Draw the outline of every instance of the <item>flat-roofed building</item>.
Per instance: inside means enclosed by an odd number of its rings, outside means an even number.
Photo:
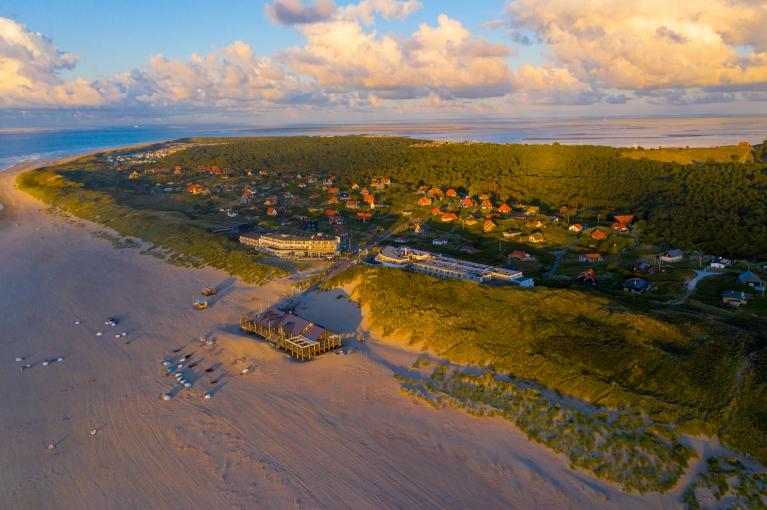
[[[322,258],[328,258],[340,255],[340,248],[339,250],[340,238],[333,236],[328,236],[324,237],[320,234],[309,236],[301,236],[275,233],[273,234],[264,234],[259,237],[255,246],[255,250],[283,258],[307,259]]]

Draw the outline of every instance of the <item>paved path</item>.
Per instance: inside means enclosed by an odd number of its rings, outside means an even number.
[[[549,273],[549,274],[553,275],[558,267],[559,264],[562,258],[569,248],[576,245],[578,240],[579,236],[575,239],[577,240],[560,251],[555,253],[556,260],[552,268]]]
[[[680,304],[687,300],[688,297],[692,294],[695,289],[698,282],[705,277],[720,274],[720,273],[712,271],[708,271],[708,269],[702,270],[693,270],[697,275],[692,279],[687,282],[687,290],[685,296],[678,300],[668,304]]]

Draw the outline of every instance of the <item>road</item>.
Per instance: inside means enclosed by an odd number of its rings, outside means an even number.
[[[560,251],[555,253],[556,260],[552,268],[549,273],[553,275],[555,272],[562,258],[569,248],[576,245],[579,237],[579,235],[577,239],[576,237],[576,241],[571,244]]]
[[[687,300],[687,298],[691,295],[695,289],[698,282],[705,277],[719,274],[721,273],[705,270],[693,270],[697,275],[692,279],[687,282],[687,290],[685,296],[678,300],[669,304],[680,304]]]

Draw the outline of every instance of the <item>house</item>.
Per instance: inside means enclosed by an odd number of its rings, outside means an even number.
[[[312,231],[317,231],[319,227],[319,222],[315,220],[309,220],[307,221],[306,221],[304,226],[305,230]]]
[[[488,232],[492,230],[498,226],[493,222],[494,221],[488,219],[484,222],[483,227],[484,232]]]
[[[276,216],[278,213],[276,209],[271,207],[267,209],[267,215],[272,216]]]
[[[601,262],[603,261],[603,257],[598,253],[589,254],[581,253],[579,256],[579,261],[582,262],[588,262],[592,263],[597,262]]]
[[[527,227],[532,228],[545,228],[543,223],[539,220],[535,220],[531,222],[526,224]]]
[[[526,214],[529,216],[538,214],[540,212],[540,208],[537,206],[531,206],[527,209]]]
[[[488,213],[487,215],[486,213],[486,218],[501,218],[501,215],[498,213]]]
[[[328,203],[333,204],[339,203],[339,198],[336,196],[332,196],[328,202]]]
[[[354,183],[351,185],[351,189],[355,189],[353,190],[359,189],[359,185],[356,183]]]
[[[449,222],[454,221],[458,219],[458,216],[454,213],[447,213],[442,216],[442,221],[445,222]]]
[[[388,186],[392,183],[391,179],[387,178],[382,178],[380,182],[380,184],[385,185],[383,186]]]
[[[624,283],[622,287],[624,292],[637,293],[641,293],[646,290],[648,285],[646,281],[638,278],[632,278]]]
[[[650,264],[643,262],[635,262],[627,265],[627,270],[635,274],[639,274],[646,275],[654,274],[654,270]]]
[[[204,189],[205,188],[201,185],[192,184],[187,187],[187,191],[193,193],[193,194],[197,194],[201,193]]]
[[[314,199],[319,198],[320,195],[315,193],[309,196],[310,199]]]
[[[313,206],[311,206],[307,208],[308,212],[312,213],[321,211],[322,210],[318,208]]]
[[[750,147],[751,145],[749,142],[741,141],[738,142],[738,147]]]
[[[513,230],[508,230],[504,231],[503,236],[507,238],[513,238],[518,236],[522,234],[523,233],[519,230],[511,229]]]
[[[732,265],[732,261],[728,259],[720,257],[713,259],[710,263],[710,267],[718,269],[724,269]]]
[[[285,218],[281,220],[280,225],[283,226],[291,226],[292,221],[288,218]]]
[[[442,215],[445,213],[438,207],[436,208],[434,208],[431,213],[433,215]]]
[[[504,203],[498,208],[499,213],[504,213],[504,214],[508,213],[512,211],[512,209],[508,204]]]
[[[343,236],[348,234],[347,233],[343,227],[334,227],[333,230],[333,235],[339,236]]]
[[[351,201],[351,200],[346,202],[346,208],[351,209],[358,209],[360,205],[360,202],[358,201]]]
[[[517,221],[524,221],[527,219],[527,215],[523,214],[517,214],[519,215],[514,215],[510,218]]]
[[[447,237],[445,236],[440,236],[432,241],[433,245],[447,245],[449,241]]]
[[[399,243],[401,244],[409,242],[409,238],[406,236],[402,236],[395,239],[395,243]]]
[[[678,249],[674,249],[664,253],[660,255],[660,260],[664,262],[677,262],[683,260],[683,254],[682,250]]]
[[[591,233],[591,238],[597,240],[603,240],[607,239],[607,237],[601,230],[597,229],[596,229]]]
[[[370,212],[357,212],[356,215],[356,221],[367,222],[372,220],[372,213]]]
[[[360,192],[363,196],[369,194],[368,188],[364,187],[360,190]]]
[[[243,195],[240,200],[240,203],[245,204],[249,204],[251,203],[251,199],[249,195]]]
[[[479,200],[485,200],[489,199],[489,195],[485,194],[481,194],[480,196],[479,194]]]
[[[731,306],[736,307],[747,304],[747,298],[745,292],[739,291],[728,290],[724,292],[722,298],[723,303],[728,304]]]
[[[427,187],[429,186],[420,186],[416,192],[418,194],[426,194],[429,188]]]
[[[332,187],[334,188],[328,188],[328,193],[336,195],[340,193],[340,189],[338,188]]]
[[[478,223],[477,219],[474,216],[470,215],[466,218],[465,223],[467,225],[474,225]]]
[[[367,203],[371,203],[375,202],[375,197],[372,195],[368,194],[363,197],[363,201]]]
[[[138,179],[139,177],[139,176],[138,172],[134,170],[129,176],[129,179]]]
[[[466,198],[461,201],[461,207],[464,208],[469,208],[474,206],[473,201],[471,198]]]
[[[415,212],[412,210],[403,210],[401,214],[406,217],[413,216],[411,215]]]
[[[304,188],[306,187],[306,183],[302,183],[304,182],[300,183],[299,182],[298,187]]]
[[[368,228],[368,233],[375,235],[378,235],[383,234],[384,230],[383,228],[374,224],[373,224]]]
[[[492,204],[490,200],[483,200],[481,203],[481,208],[484,209],[491,209],[493,208]]]
[[[340,225],[345,224],[345,219],[341,216],[334,216],[329,218],[329,223],[332,225]]]
[[[532,277],[524,277],[513,280],[512,279],[512,283],[518,284],[521,287],[534,287],[534,281]]]
[[[419,200],[418,205],[423,206],[428,206],[432,204],[432,198],[430,197],[424,197]]]
[[[333,217],[341,215],[340,214],[337,210],[329,209],[325,211],[325,216],[329,217]]]
[[[590,268],[585,271],[581,273],[577,276],[577,281],[587,283],[595,284],[596,280],[596,275],[593,269]]]
[[[471,255],[473,255],[482,251],[470,245],[468,245],[460,248],[460,252],[461,251],[465,252]]]
[[[528,241],[534,243],[540,243],[545,241],[544,237],[542,233],[538,232],[530,235]]]
[[[583,226],[579,224],[575,223],[577,224],[570,225],[568,228],[569,231],[578,232],[582,232],[583,230]]]
[[[747,271],[738,276],[737,281],[740,284],[745,285],[756,288],[762,287],[761,281],[759,277],[750,271]]]
[[[268,175],[268,172],[265,170],[261,170],[260,169],[259,174],[263,176]]]
[[[536,259],[535,258],[528,254],[524,252],[518,250],[514,250],[509,256],[510,260],[511,258],[518,259],[524,261],[533,261]]]
[[[628,233],[629,231],[628,227],[622,223],[616,223],[618,222],[611,224],[611,229],[613,232],[620,233]]]
[[[617,223],[620,223],[626,225],[631,225],[633,221],[634,217],[633,215],[613,215],[614,218]]]
[[[453,189],[451,188],[447,190],[446,195],[448,197],[456,197],[457,195],[456,191]]]
[[[436,187],[429,190],[428,194],[436,197],[440,197],[444,195],[444,193],[440,188],[436,188]]]

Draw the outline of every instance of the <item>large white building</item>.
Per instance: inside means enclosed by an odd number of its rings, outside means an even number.
[[[500,268],[458,259],[424,251],[386,245],[376,257],[376,261],[385,266],[407,269],[438,277],[460,279],[484,283],[494,280],[521,284],[523,286],[533,286],[532,278],[525,278],[520,270]]]
[[[340,255],[340,238],[333,236],[323,236],[319,234],[308,236],[301,236],[276,233],[272,234],[263,234],[253,243],[247,243],[254,246],[256,250],[283,258],[305,259],[328,258]]]

